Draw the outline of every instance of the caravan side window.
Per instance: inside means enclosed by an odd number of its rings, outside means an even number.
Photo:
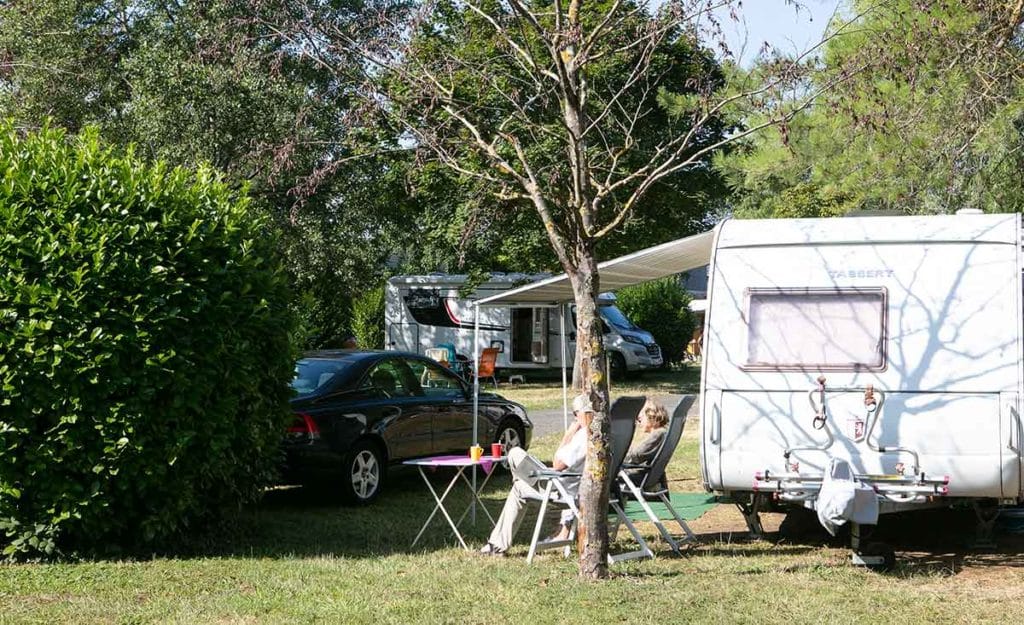
[[[799,370],[883,370],[885,365],[886,323],[886,290],[880,289],[754,289],[748,291],[747,323],[748,327],[748,353],[744,369]]]

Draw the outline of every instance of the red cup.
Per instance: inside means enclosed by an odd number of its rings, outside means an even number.
[[[503,447],[502,443],[492,443],[491,448],[491,454],[493,458],[501,458],[503,451]]]

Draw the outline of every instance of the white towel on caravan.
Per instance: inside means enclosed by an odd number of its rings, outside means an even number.
[[[820,523],[831,535],[836,535],[839,527],[849,521],[861,524],[877,524],[879,509],[878,501],[873,489],[855,479],[851,468],[846,460],[833,457],[825,474],[816,504],[817,515]]]

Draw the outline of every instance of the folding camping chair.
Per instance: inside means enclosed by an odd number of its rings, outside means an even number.
[[[539,472],[537,476],[546,482],[543,488],[543,494],[540,498],[541,504],[530,545],[527,561],[530,564],[538,551],[556,548],[563,548],[566,557],[575,541],[576,529],[579,518],[575,488],[571,488],[568,481],[581,478],[580,474],[552,471]],[[611,456],[609,460],[613,475],[617,474],[631,442],[635,428],[636,418],[646,401],[645,397],[622,397],[614,402],[610,410],[610,436]],[[545,515],[549,502],[567,507],[573,513],[573,521],[569,536],[566,540],[539,540]],[[616,503],[614,507],[618,516],[618,523],[625,524],[639,546],[638,550],[608,556],[609,564],[624,560],[654,556],[649,548],[646,542]]]
[[[668,427],[668,431],[660,447],[650,462],[644,465],[635,465],[623,464],[618,474],[618,490],[622,491],[624,497],[631,496],[639,503],[648,519],[656,526],[661,535],[676,554],[680,553],[679,545],[649,505],[648,501],[658,500],[665,506],[686,536],[685,541],[692,541],[696,539],[688,525],[671,504],[669,490],[664,479],[666,468],[677,446],[684,428],[688,410],[697,398],[693,395],[686,395],[673,412]],[[639,476],[629,477],[630,469],[643,471]],[[623,511],[616,509],[620,517],[626,516]],[[612,506],[620,505],[617,500]]]
[[[425,356],[438,362],[443,366],[451,368],[452,362],[449,358],[449,351],[445,348],[441,346],[433,348],[429,348],[424,351]]]
[[[448,379],[442,374],[435,369],[430,367],[424,367],[423,371],[420,377],[420,383],[423,388],[427,388],[439,386],[443,387],[447,387],[448,383]],[[440,348],[429,348],[424,351],[426,357],[434,360],[444,367],[451,368],[451,363],[446,360],[448,353],[446,349]]]
[[[497,390],[498,384],[496,373],[496,362],[499,349],[495,347],[490,347],[482,350],[479,361],[478,367],[475,373],[476,377],[484,379],[490,378]]]

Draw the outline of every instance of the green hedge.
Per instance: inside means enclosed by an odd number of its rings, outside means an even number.
[[[287,283],[276,256],[274,237],[260,218],[209,169],[196,172],[142,164],[133,156],[103,148],[93,130],[73,138],[51,128],[23,137],[8,124],[0,124],[0,405],[0,545],[6,558],[115,553],[157,546],[214,513],[254,497],[273,471],[285,422],[293,357]]]
[[[660,347],[666,362],[677,362],[683,359],[686,346],[691,339],[696,323],[695,316],[689,309],[690,296],[681,286],[677,278],[671,277],[621,289],[616,293],[618,306],[635,324],[651,333]]]

